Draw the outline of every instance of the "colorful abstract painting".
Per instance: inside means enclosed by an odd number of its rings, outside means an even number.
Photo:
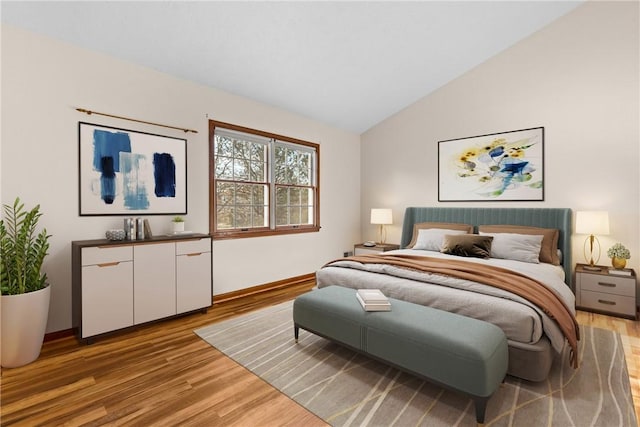
[[[544,146],[544,127],[519,130],[443,141],[438,142],[438,172],[439,178],[438,201],[544,201],[544,176],[543,172]]]
[[[186,195],[186,140],[182,139],[79,122],[79,182],[80,216],[98,215],[159,214],[187,214]]]

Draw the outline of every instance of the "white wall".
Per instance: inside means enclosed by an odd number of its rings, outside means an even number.
[[[360,188],[359,177],[360,141],[358,135],[338,130],[299,116],[214,89],[171,77],[167,75],[5,25],[2,29],[2,86],[0,188],[2,204],[11,203],[17,195],[30,207],[39,203],[44,213],[42,223],[52,235],[50,254],[43,265],[52,286],[52,298],[47,332],[71,328],[71,241],[102,238],[106,229],[121,228],[123,217],[79,217],[78,209],[78,122],[82,121],[188,139],[188,202],[187,229],[208,233],[208,118],[232,123],[313,142],[320,143],[321,232],[316,233],[219,241],[213,244],[214,294],[219,294],[313,272],[325,262],[340,256],[360,239]],[[199,130],[194,134],[97,116],[89,116],[75,111],[75,107]],[[148,216],[154,233],[169,232],[169,216]]]
[[[568,207],[574,210],[600,209],[609,211],[612,235],[601,237],[603,255],[599,263],[607,264],[606,249],[616,242],[622,242],[630,249],[632,256],[629,266],[637,270],[640,265],[640,178],[639,43],[638,2],[588,2],[528,38],[513,46],[392,117],[382,122],[362,135],[362,199],[361,214],[363,239],[375,239],[376,229],[368,223],[367,215],[371,207],[393,207],[395,225],[389,228],[388,242],[399,242],[404,208],[410,206]],[[540,126],[545,126],[545,200],[541,202],[506,202],[438,203],[437,141]],[[574,236],[573,262],[584,262],[582,246],[585,236]]]

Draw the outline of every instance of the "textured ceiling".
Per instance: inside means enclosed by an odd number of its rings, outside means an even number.
[[[2,1],[0,10],[2,22],[104,53],[185,79],[224,90],[305,116],[345,130],[361,133],[570,11],[581,2],[537,1],[438,1],[264,2],[203,1],[81,2],[14,2]]]

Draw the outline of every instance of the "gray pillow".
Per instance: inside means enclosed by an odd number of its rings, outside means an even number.
[[[513,260],[531,263],[539,263],[539,256],[543,239],[543,235],[534,235],[507,233],[486,233],[480,232],[479,235],[489,235],[494,237],[491,247],[490,256],[493,258],[497,258]]]
[[[444,229],[436,228],[432,228],[428,229],[419,229],[415,245],[411,248],[416,250],[439,251],[442,249],[442,243],[445,235],[455,235],[466,234],[465,230]]]

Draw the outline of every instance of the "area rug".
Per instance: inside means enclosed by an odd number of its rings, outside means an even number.
[[[455,392],[448,391],[303,330],[297,344],[293,337],[292,302],[287,302],[196,330],[198,336],[333,426],[476,426],[475,409],[471,399]],[[548,380],[536,383],[509,377],[488,402],[485,426],[637,426],[621,339],[616,332],[581,325],[581,338],[579,342],[580,368],[574,371],[568,363],[568,349],[556,357]]]

